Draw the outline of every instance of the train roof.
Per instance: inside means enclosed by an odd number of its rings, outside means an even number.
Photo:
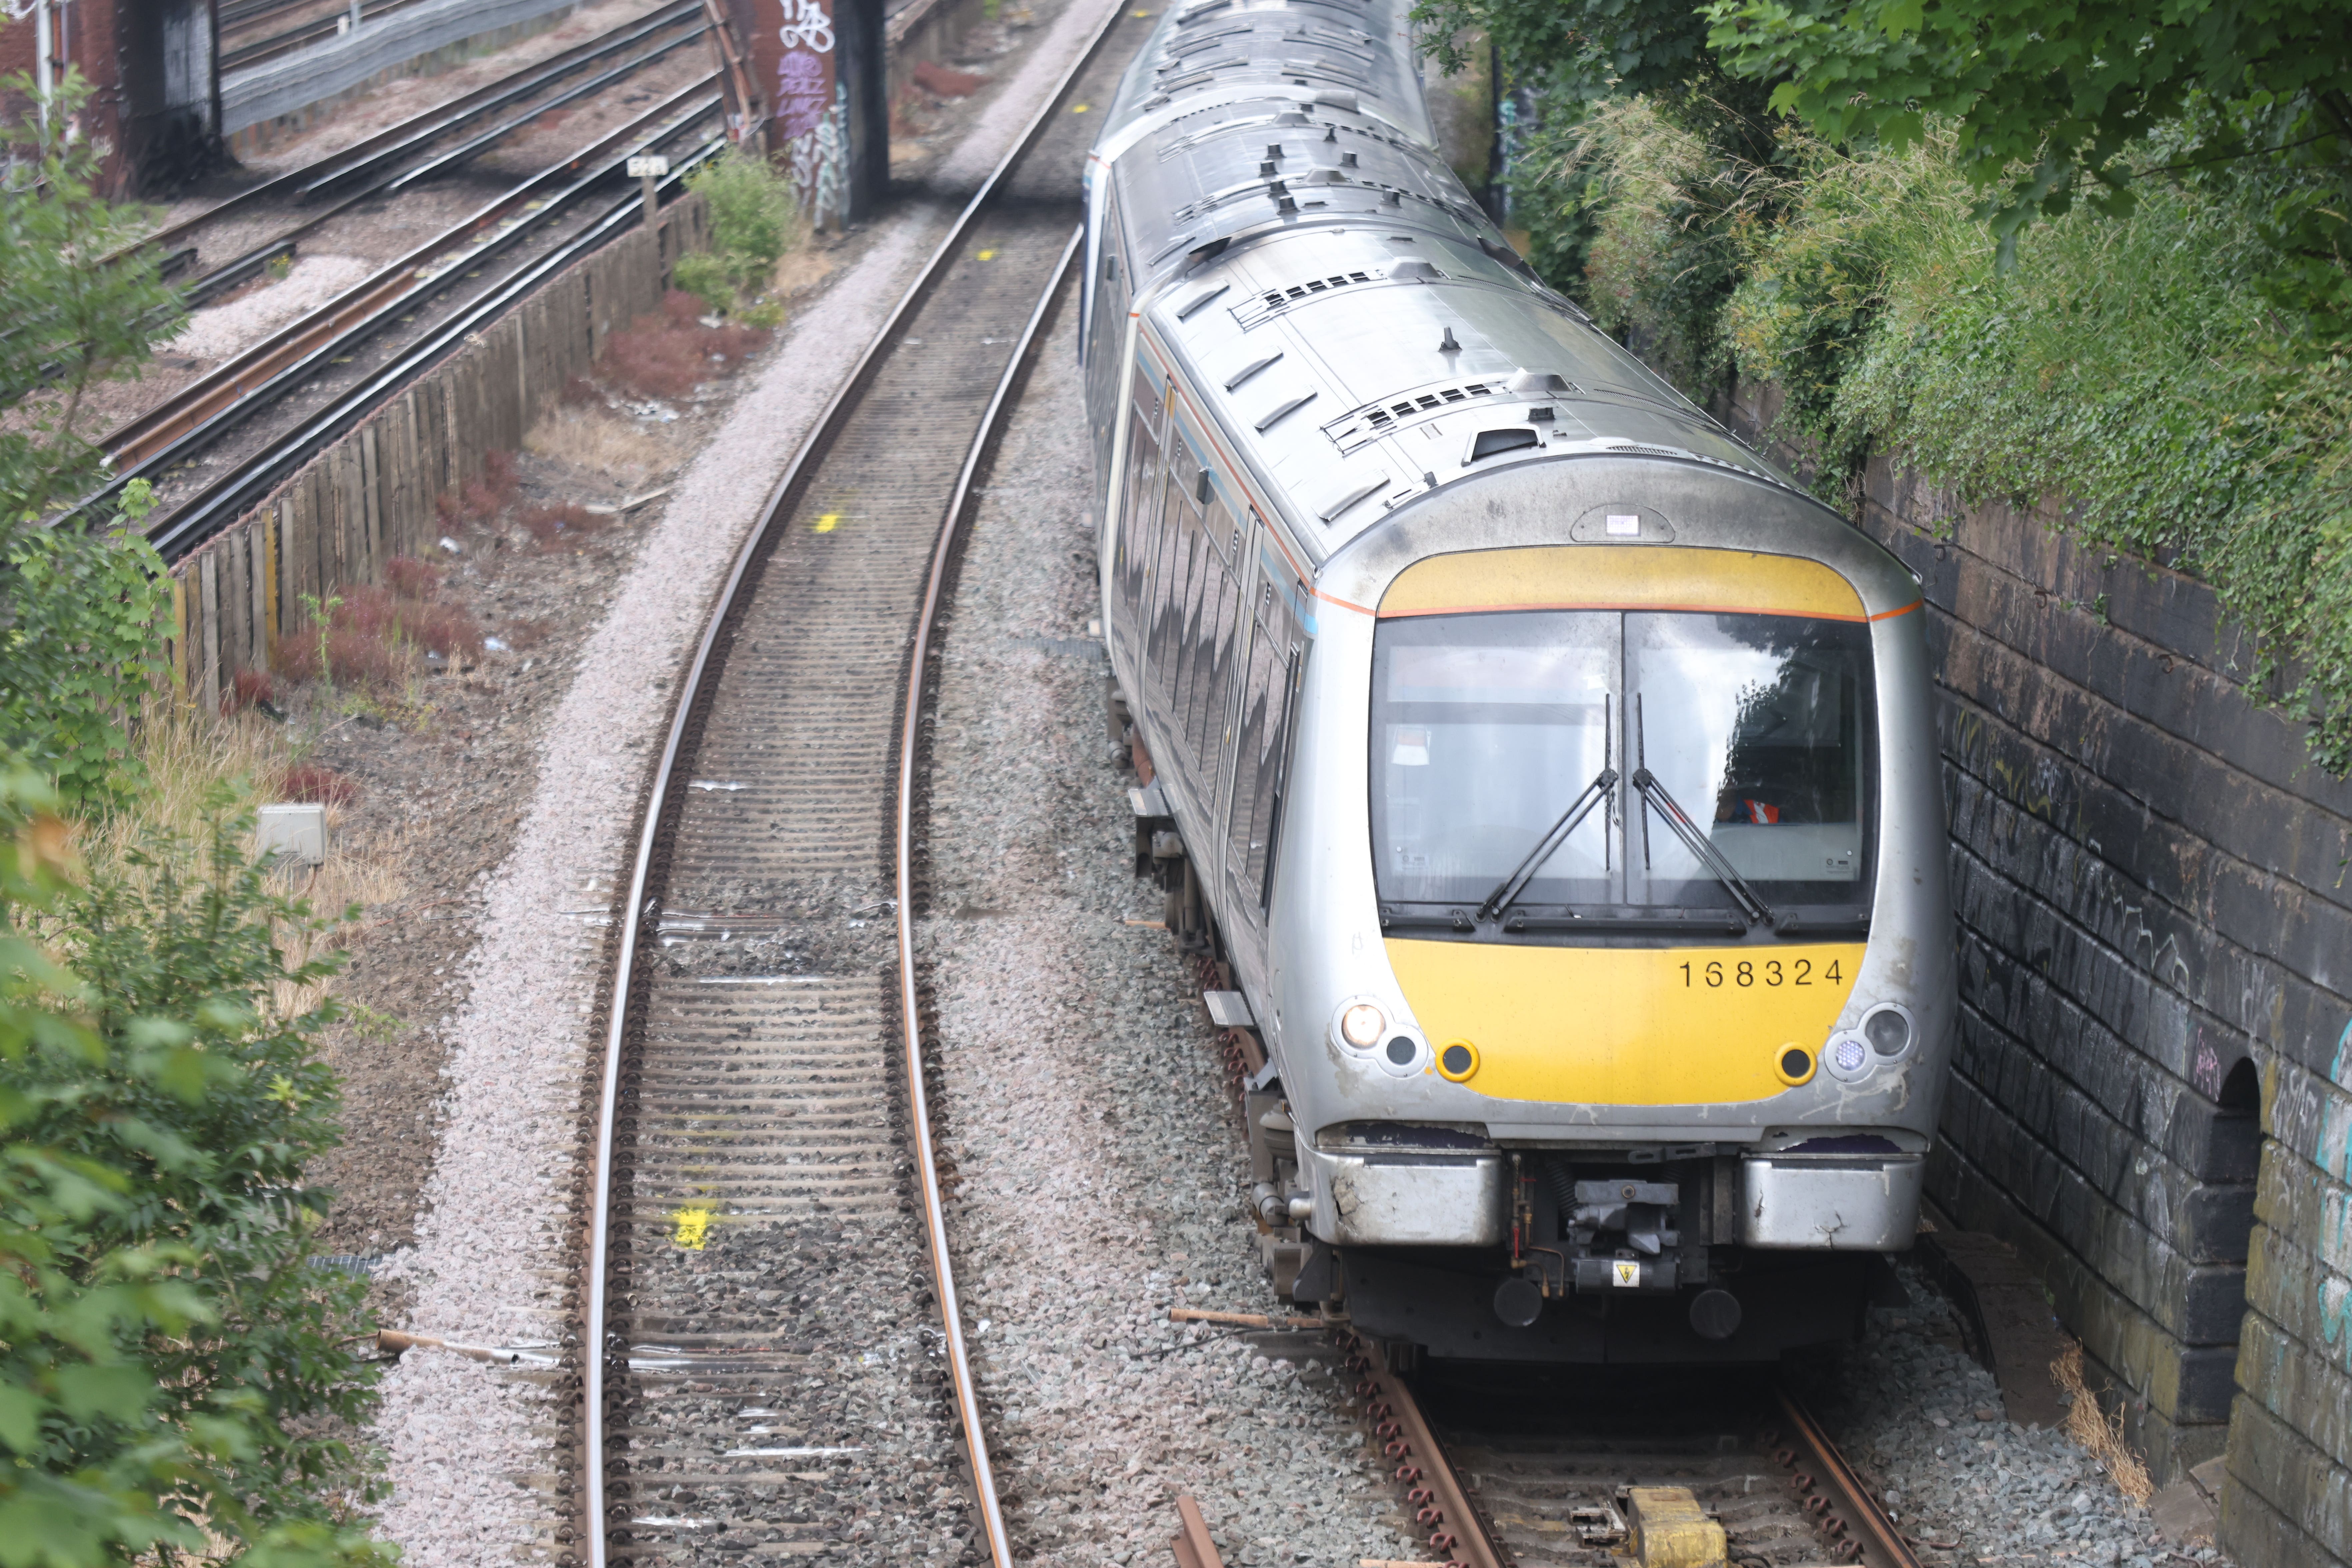
[[[1725,468],[1803,491],[1537,279],[1465,191],[1433,145],[1403,0],[1203,0],[1172,12],[1129,70],[1095,155],[1115,187],[1120,247],[1152,337],[1182,363],[1208,414],[1288,509],[1287,530],[1318,563],[1407,500],[1507,466],[1586,455],[1649,455]],[[1309,40],[1327,69],[1306,70]]]

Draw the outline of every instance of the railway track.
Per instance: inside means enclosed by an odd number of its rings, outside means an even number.
[[[724,150],[717,97],[712,93],[685,106],[678,121],[624,143],[597,168],[541,199],[518,193],[542,187],[537,176],[436,242],[427,259],[406,258],[158,405],[101,444],[121,454],[110,483],[81,504],[99,503],[138,478],[153,481],[159,504],[146,526],[147,537],[166,561],[176,560],[225,527],[326,444],[356,426],[390,396],[557,273],[642,220],[642,201],[635,189],[614,194],[610,176],[635,153],[667,152],[672,170],[658,184],[661,197],[674,196],[692,172]],[[312,396],[289,428],[257,437],[247,429],[257,416],[299,392]],[[225,445],[230,448],[203,460],[218,465],[198,474],[192,462]],[[506,268],[486,282],[483,272]]]
[[[1722,1559],[1743,1568],[1801,1568],[1855,1563],[1872,1568],[1919,1568],[1912,1548],[1797,1395],[1768,1375],[1688,1368],[1433,1368],[1401,1375],[1382,1346],[1343,1333],[1354,1389],[1389,1472],[1433,1555],[1465,1568],[1600,1568],[1626,1562],[1684,1563],[1715,1560],[1686,1553],[1712,1522],[1723,1531]]]
[[[913,696],[965,500],[1072,258],[1088,122],[1064,110],[1071,99],[1103,100],[1144,31],[1125,11],[1112,16],[954,226],[795,458],[729,579],[685,681],[653,782],[619,933],[601,1100],[586,1287],[583,1536],[591,1566],[654,1558],[698,1563],[818,1551],[896,1562],[937,1553],[1013,1562],[963,1341],[929,1136],[915,968],[906,923],[921,695]],[[868,1310],[854,1319],[812,1307],[839,1278],[859,1279]]]
[[[681,1],[627,22],[549,58],[538,61],[311,162],[270,177],[106,258],[116,261],[132,250],[152,248],[163,254],[168,269],[185,270],[203,261],[196,241],[205,231],[261,217],[274,205],[308,204],[334,190],[331,205],[308,208],[291,228],[276,230],[191,280],[182,290],[191,306],[247,280],[267,261],[350,207],[404,178],[420,159],[445,138],[472,130],[495,114],[528,106],[497,128],[495,134],[512,132],[562,103],[539,97],[592,69],[599,74],[567,89],[566,97],[611,86],[624,74],[708,35],[708,25],[700,0]],[[470,153],[486,150],[493,133],[470,137]]]

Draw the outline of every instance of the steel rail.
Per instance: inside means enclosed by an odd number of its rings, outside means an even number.
[[[1784,1387],[1775,1393],[1794,1442],[1774,1456],[1795,1472],[1791,1479],[1801,1492],[1811,1489],[1801,1483],[1809,1477],[1822,1489],[1822,1524],[1832,1533],[1854,1541],[1870,1568],[1920,1568],[1911,1546],[1848,1465],[1840,1450],[1807,1409]],[[1799,1459],[1810,1464],[1818,1474],[1794,1468]]]
[[[642,198],[635,191],[610,205],[601,218],[470,301],[384,367],[306,420],[300,427],[238,466],[150,531],[148,539],[167,562],[178,559],[233,520],[246,506],[257,502],[324,444],[355,426],[408,382],[462,347],[467,341],[541,285],[641,219]],[[675,193],[696,168],[719,155],[729,143],[723,133],[706,142],[674,165],[659,189]]]
[[[1391,1479],[1407,1490],[1408,1503],[1417,1509],[1416,1523],[1428,1530],[1427,1546],[1444,1555],[1450,1568],[1507,1568],[1513,1558],[1498,1544],[1406,1383],[1390,1368],[1384,1349],[1375,1342],[1352,1334],[1349,1339],[1365,1372],[1356,1392],[1366,1398],[1367,1413],[1384,1459],[1392,1462]]]
[[[1406,1490],[1408,1506],[1416,1509],[1415,1522],[1429,1531],[1426,1545],[1444,1555],[1450,1568],[1507,1568],[1515,1559],[1455,1468],[1443,1437],[1431,1425],[1407,1381],[1391,1370],[1381,1344],[1349,1332],[1342,1336],[1362,1377],[1356,1386],[1385,1460],[1391,1462],[1391,1479]],[[1791,1473],[1791,1484],[1823,1536],[1841,1549],[1852,1547],[1865,1568],[1920,1568],[1918,1558],[1811,1413],[1784,1385],[1772,1391],[1787,1433],[1769,1427],[1759,1436],[1771,1458]]]
[[[894,838],[900,994],[909,1110],[936,1289],[941,1313],[950,1373],[963,1422],[974,1487],[994,1563],[1010,1566],[1013,1557],[979,1421],[979,1396],[971,1369],[949,1247],[925,1079],[912,915],[912,816],[927,663],[945,580],[968,520],[973,480],[994,447],[1003,410],[1033,362],[1041,329],[1068,278],[1085,236],[1082,225],[1066,244],[991,397],[949,503],[927,580],[916,627],[901,729]]]
[[[1034,147],[1065,97],[1093,61],[1125,13],[1113,8],[1043,102],[1013,147],[965,205],[827,405],[766,502],[757,522],[735,557],[677,694],[672,719],[653,773],[620,919],[600,1089],[584,1295],[583,1434],[583,1518],[588,1568],[608,1568],[605,1378],[611,1357],[608,1302],[616,1121],[640,939],[655,914],[648,895],[677,772],[691,736],[698,698],[717,672],[720,645],[746,580],[820,463],[840,436],[919,309],[944,279],[1010,173]],[[977,1500],[985,1513],[995,1568],[1014,1568],[993,1490],[982,1490]],[[982,1424],[977,1405],[959,1405],[969,1447],[982,1453]],[[958,1384],[960,1402],[971,1387],[968,1370]]]
[[[435,106],[348,146],[272,177],[191,216],[133,241],[101,258],[110,264],[151,246],[169,251],[200,229],[248,207],[299,191],[308,185],[352,177],[383,161],[394,160],[426,142],[495,111],[654,35],[700,15],[699,0],[680,0],[658,12],[627,21],[561,54],[532,63],[446,103]]]

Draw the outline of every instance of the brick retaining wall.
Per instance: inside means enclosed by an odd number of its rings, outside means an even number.
[[[1989,506],[1969,510],[1882,458],[1866,472],[1862,525],[1921,576],[1929,604],[1959,927],[1962,1026],[1930,1191],[1965,1226],[2002,1236],[2042,1272],[2064,1324],[2080,1337],[2159,1484],[2226,1449],[2222,1544],[2247,1568],[2352,1563],[2352,785],[2309,764],[2301,727],[2251,699],[2251,643],[2195,579],[2075,542],[2051,529],[2055,512]]]

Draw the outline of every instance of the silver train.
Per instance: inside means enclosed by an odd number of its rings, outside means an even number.
[[[1441,1357],[1541,1361],[1755,1361],[1843,1337],[1913,1232],[1958,1013],[1943,815],[1919,584],[1900,564],[1653,374],[1530,273],[1435,152],[1404,0],[1197,0],[1171,10],[1126,78],[1089,160],[1082,354],[1101,498],[1101,589],[1115,730],[1137,744],[1139,858],[1164,874],[1172,929],[1233,977],[1212,1008],[1253,1026],[1265,1058],[1246,1097],[1257,1212],[1278,1289],[1346,1311],[1361,1331]]]

